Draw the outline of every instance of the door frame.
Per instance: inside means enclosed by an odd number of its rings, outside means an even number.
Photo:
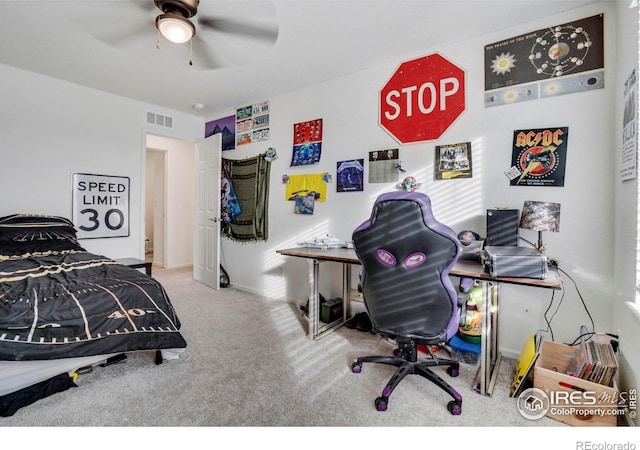
[[[168,179],[167,175],[168,157],[168,150],[164,149],[159,149],[147,147],[145,154],[146,159],[145,164],[145,174],[147,174],[146,170],[149,156],[149,152],[160,155],[156,158],[156,162],[162,161],[162,192],[160,193],[162,206],[162,218],[157,221],[155,203],[152,207],[153,213],[151,219],[153,222],[152,226],[154,233],[154,254],[153,263],[166,268],[167,230],[167,189]],[[147,202],[148,198],[146,194],[147,176],[144,181],[145,187],[145,203],[144,201],[145,232],[142,239],[146,238]],[[161,260],[157,259],[158,252],[155,245],[159,240],[161,247]],[[159,224],[162,229],[161,239],[156,239]]]
[[[169,145],[158,145],[166,139],[168,143],[174,141],[183,143],[193,149],[194,162],[192,167],[185,172],[187,182],[192,179],[192,175],[195,168],[196,140],[164,134],[159,130],[142,127],[141,134],[140,163],[140,181],[139,192],[140,198],[139,221],[139,258],[144,259],[145,255],[144,248],[144,239],[146,227],[146,185],[147,181],[146,166],[146,153],[148,148],[165,152],[165,178],[164,182],[165,196],[165,211],[164,224],[165,228],[164,245],[164,264],[166,268],[181,267],[187,264],[184,256],[172,255],[181,248],[170,248],[169,243],[174,241],[176,230],[173,235],[170,230],[172,223],[172,214],[177,213],[169,208],[169,193],[172,188],[171,181],[175,176],[170,176],[172,159],[171,154],[173,148]],[[195,218],[194,210],[189,226],[189,233],[192,230]],[[193,246],[195,242],[195,236],[191,240],[183,245]],[[149,136],[161,142],[149,142]],[[195,190],[192,194],[195,202]],[[193,258],[188,264],[193,264]]]

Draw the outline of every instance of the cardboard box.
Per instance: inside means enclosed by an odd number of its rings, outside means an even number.
[[[540,389],[546,393],[549,399],[549,408],[545,416],[573,426],[617,426],[617,405],[619,398],[616,384],[610,387],[591,382],[565,374],[573,357],[577,351],[577,347],[573,347],[545,340],[541,345],[540,352],[534,367],[534,388]]]

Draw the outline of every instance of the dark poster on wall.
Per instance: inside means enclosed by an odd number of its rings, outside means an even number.
[[[559,25],[555,25],[493,43],[485,46],[485,106],[488,107],[604,88],[604,13]]]
[[[364,185],[364,159],[355,159],[357,160],[339,161],[337,163],[337,192],[346,192],[363,191]]]
[[[560,187],[564,186],[568,135],[568,127],[515,130],[513,136],[512,165],[507,174],[511,180],[511,186],[551,186]]]
[[[458,178],[472,178],[472,165],[471,142],[465,142],[454,144],[436,146],[435,159],[435,179],[438,180]]]
[[[222,149],[223,151],[235,149],[235,131],[236,119],[235,115],[232,115],[208,122],[205,125],[205,138],[215,134],[222,134]]]

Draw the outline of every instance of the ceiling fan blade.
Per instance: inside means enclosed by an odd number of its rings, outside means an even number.
[[[152,0],[141,1],[137,0],[123,0],[115,2],[104,1],[100,2],[69,2],[73,6],[66,14],[70,21],[90,35],[102,42],[112,47],[129,50],[137,49],[141,51],[148,47],[152,48],[157,40],[157,32],[154,24],[155,17],[159,11],[154,5]]]
[[[208,43],[199,35],[197,33],[192,43],[192,64],[195,69],[210,70],[222,68],[229,64],[223,60],[225,58],[221,58],[217,51],[215,56],[208,45]]]
[[[197,22],[200,27],[215,30],[230,35],[249,38],[264,41],[264,45],[273,45],[278,38],[279,30],[277,23],[267,20],[254,20],[252,24],[245,20],[234,19],[218,17],[198,17]]]

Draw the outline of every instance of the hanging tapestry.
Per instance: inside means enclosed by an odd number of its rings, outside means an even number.
[[[225,223],[231,222],[240,214],[241,210],[231,179],[223,166],[221,172],[221,217]]]
[[[241,160],[222,159],[223,167],[231,181],[241,212],[230,222],[222,222],[221,234],[232,240],[240,242],[247,242],[266,241],[268,237],[268,203],[270,168],[271,162],[264,159],[265,154]]]

